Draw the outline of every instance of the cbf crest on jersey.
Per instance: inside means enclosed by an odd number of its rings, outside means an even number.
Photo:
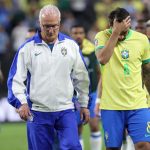
[[[65,56],[67,55],[67,49],[64,47],[62,47],[61,50],[62,55]]]
[[[122,50],[121,53],[122,58],[124,59],[128,59],[129,57],[129,51],[127,50]]]

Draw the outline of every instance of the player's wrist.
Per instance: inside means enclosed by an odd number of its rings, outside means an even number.
[[[117,30],[113,30],[112,34],[116,36],[119,36],[120,35],[120,31],[116,29]]]
[[[96,100],[96,104],[100,104],[100,101],[101,99],[97,97]]]

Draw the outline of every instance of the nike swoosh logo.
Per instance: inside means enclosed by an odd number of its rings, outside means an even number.
[[[150,134],[145,134],[145,137],[150,137]]]
[[[35,56],[37,56],[41,54],[41,52],[39,53],[35,53]]]

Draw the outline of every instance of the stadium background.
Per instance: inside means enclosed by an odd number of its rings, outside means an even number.
[[[94,37],[97,32],[102,30],[108,27],[108,23],[107,16],[111,10],[117,7],[124,7],[130,12],[132,20],[132,28],[135,29],[139,21],[144,25],[150,18],[150,0],[0,0],[0,66],[3,77],[0,72],[0,150],[27,150],[26,134],[26,130],[25,123],[20,120],[15,111],[7,102],[6,95],[7,97],[7,87],[6,85],[8,73],[13,57],[17,50],[20,45],[25,41],[25,37],[27,32],[29,28],[39,28],[38,21],[38,14],[41,7],[46,4],[56,4],[60,9],[62,14],[61,27],[61,31],[69,35],[70,28],[74,23],[79,22],[85,26],[87,34],[87,38],[94,42]],[[90,150],[89,141],[89,128],[87,124],[84,128],[83,134],[85,145],[85,150]]]

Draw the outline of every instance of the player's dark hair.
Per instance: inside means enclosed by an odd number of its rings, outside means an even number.
[[[78,24],[74,24],[70,27],[73,28],[81,27],[83,28],[85,27],[81,24],[77,23]]]
[[[126,17],[130,15],[128,11],[126,9],[122,8],[117,8],[111,12],[108,17],[109,19],[110,26],[113,26],[113,22],[115,18],[118,22],[122,22]]]
[[[71,29],[76,28],[83,28],[86,33],[86,30],[84,26],[85,25],[83,25],[79,23],[75,23],[77,24],[73,24],[71,27]]]

